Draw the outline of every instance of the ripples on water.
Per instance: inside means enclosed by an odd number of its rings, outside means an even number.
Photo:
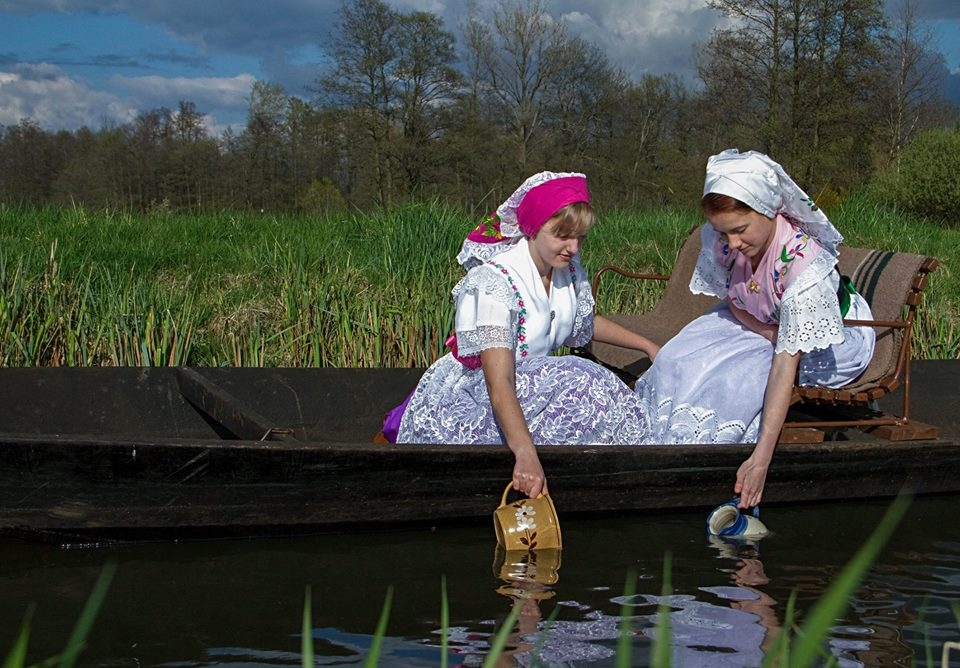
[[[800,612],[810,609],[877,525],[888,504],[869,502],[765,509],[764,520],[775,533],[757,544],[735,544],[706,539],[702,513],[565,522],[562,562],[514,563],[495,553],[491,526],[427,531],[177,544],[119,546],[90,550],[69,550],[14,541],[0,541],[0,616],[0,653],[8,652],[28,604],[35,603],[29,661],[59,653],[102,564],[110,558],[118,563],[117,574],[83,656],[83,665],[248,666],[300,665],[300,626],[304,588],[310,584],[313,600],[313,639],[317,665],[363,665],[388,587],[393,587],[393,606],[380,653],[382,666],[440,666],[440,580],[445,577],[450,611],[449,666],[480,666],[515,600],[524,607],[501,665],[615,665],[623,609],[628,611],[632,633],[632,665],[647,666],[659,608],[669,607],[673,666],[755,666],[783,622],[788,599],[795,591]],[[960,640],[954,605],[960,598],[960,530],[955,519],[959,496],[917,499],[888,545],[851,600],[849,612],[834,628],[827,648],[841,666],[939,666],[943,642]],[[662,599],[664,554],[670,553],[673,593]],[[634,596],[624,596],[627,573],[636,575]]]

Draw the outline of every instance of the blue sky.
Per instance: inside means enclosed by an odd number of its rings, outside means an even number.
[[[206,117],[210,131],[218,134],[229,125],[243,125],[251,85],[256,79],[281,84],[289,94],[310,97],[306,87],[318,76],[324,45],[329,44],[340,0],[0,0],[0,125],[13,125],[28,116],[50,131],[126,123],[142,112],[161,106],[176,109],[181,100],[191,100]],[[674,73],[693,83],[692,55],[694,45],[707,39],[721,18],[701,0],[553,0],[548,5],[553,15],[565,17],[571,31],[605,48],[611,63],[633,75]],[[911,0],[922,26],[931,31],[932,45],[944,55],[956,90],[960,91],[960,0]],[[466,0],[387,0],[400,10],[427,10],[442,17],[454,33],[465,8]],[[480,0],[481,5],[496,1]]]

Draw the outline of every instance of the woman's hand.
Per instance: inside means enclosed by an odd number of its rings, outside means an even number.
[[[548,490],[545,474],[535,448],[531,447],[517,451],[512,481],[514,488],[532,498],[536,498],[540,493],[547,494]]]
[[[761,502],[770,460],[765,463],[752,456],[744,461],[738,469],[734,491],[735,495],[740,497],[739,507],[743,509],[755,507]]]
[[[789,407],[795,378],[800,360],[800,354],[781,352],[774,355],[767,381],[757,443],[749,458],[739,467],[733,492],[741,497],[739,508],[749,508],[758,505],[762,498],[767,475]]]

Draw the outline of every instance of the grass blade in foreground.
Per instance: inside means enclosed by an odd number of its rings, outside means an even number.
[[[387,591],[381,614],[374,636],[369,653],[364,665],[368,668],[372,668],[378,665],[380,651],[390,613],[392,601],[393,587],[389,586]]]
[[[30,624],[33,612],[32,606],[28,610],[21,625],[19,633],[12,649],[3,664],[3,668],[22,668],[26,659],[26,653],[28,644]]]
[[[311,589],[309,584],[305,590],[303,613],[302,617],[301,664],[303,668],[312,668],[314,664],[312,634],[312,616]]]
[[[853,558],[844,568],[834,583],[812,609],[806,619],[795,642],[791,645],[789,667],[810,666],[821,651],[823,641],[827,638],[838,617],[846,610],[851,596],[904,515],[912,500],[912,495],[903,494],[895,499],[874,532]],[[765,661],[763,665],[771,665],[771,661]],[[774,655],[767,658],[775,661]]]
[[[636,574],[631,570],[627,575],[623,593],[623,602],[620,609],[620,618],[618,626],[617,661],[618,668],[629,668],[631,663],[632,643],[632,630],[631,626],[632,612],[629,604],[632,600],[636,593]]]
[[[672,634],[670,620],[670,600],[672,596],[672,562],[671,555],[668,551],[664,556],[663,579],[663,586],[657,618],[657,625],[653,647],[651,665],[655,668],[668,668],[671,664],[672,644],[671,640]]]
[[[490,651],[483,664],[483,668],[494,668],[503,653],[508,638],[520,615],[525,600],[517,598],[511,610],[500,629],[495,636],[491,645]]]
[[[447,654],[448,648],[449,622],[449,606],[447,592],[445,574],[441,579],[441,668],[447,668],[448,662]]]
[[[108,563],[103,568],[91,594],[85,605],[63,652],[58,665],[62,668],[71,668],[74,664],[85,643],[86,638],[93,624],[116,570],[116,564]]]

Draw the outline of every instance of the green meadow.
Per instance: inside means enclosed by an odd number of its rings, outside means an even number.
[[[0,366],[138,365],[341,367],[424,367],[439,356],[454,321],[450,290],[463,273],[454,258],[464,236],[479,220],[438,202],[424,202],[377,213],[356,213],[319,217],[219,213],[206,215],[140,214],[72,208],[23,209],[0,206]],[[854,197],[828,211],[849,244],[927,254],[941,261],[926,293],[913,351],[916,358],[960,358],[960,284],[957,277],[960,231],[904,216]],[[604,212],[582,251],[584,263],[590,273],[610,262],[634,271],[669,273],[680,243],[701,220],[695,209],[637,212]],[[597,301],[599,313],[638,311],[649,307],[660,297],[656,286],[617,280],[605,283]]]

